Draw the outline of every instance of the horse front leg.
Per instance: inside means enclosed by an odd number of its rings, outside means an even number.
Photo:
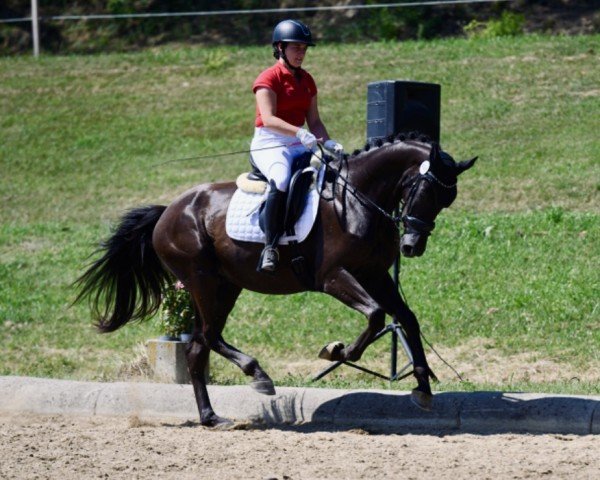
[[[356,361],[360,359],[365,350],[372,342],[377,333],[383,329],[385,320],[385,312],[357,280],[354,276],[344,269],[340,269],[335,275],[329,277],[324,283],[324,292],[336,298],[351,308],[365,315],[368,321],[367,327],[357,338],[353,343],[346,347],[339,342],[326,346],[319,355],[322,358],[333,361]]]
[[[406,304],[402,302],[401,313],[393,315],[395,321],[399,322],[405,332],[407,342],[413,357],[414,376],[418,384],[416,388],[411,391],[411,400],[419,407],[428,411],[432,410],[433,400],[433,396],[430,384],[430,378],[437,380],[430,368],[427,362],[426,357],[420,335],[420,327],[417,318]]]
[[[363,283],[368,291],[372,293],[377,302],[402,326],[413,358],[414,375],[418,384],[411,394],[411,400],[419,407],[428,411],[432,409],[433,397],[430,385],[430,378],[437,380],[427,362],[425,353],[421,339],[419,323],[415,315],[402,299],[394,282],[387,272],[371,275],[368,279],[364,279]]]
[[[366,348],[373,340],[377,333],[384,328],[386,313],[394,317],[400,324],[406,334],[407,342],[412,354],[413,359],[414,375],[418,384],[411,394],[411,400],[419,407],[428,411],[432,409],[433,397],[429,381],[430,377],[435,378],[427,362],[420,335],[420,328],[416,317],[404,302],[401,297],[396,286],[387,271],[376,271],[364,272],[356,278],[346,271],[342,270],[324,284],[324,291],[340,300],[344,303],[366,315],[369,321],[368,327],[357,339],[353,344],[346,348],[333,349],[333,353],[330,358],[321,356],[334,361],[358,360]]]

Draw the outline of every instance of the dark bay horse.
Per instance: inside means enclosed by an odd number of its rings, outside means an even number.
[[[162,292],[173,283],[172,274],[184,283],[193,298],[196,314],[193,336],[187,347],[187,360],[202,425],[215,426],[230,422],[216,415],[209,400],[204,373],[210,351],[215,351],[239,366],[245,374],[252,377],[252,386],[261,393],[275,394],[273,382],[256,360],[227,343],[222,336],[226,320],[243,288],[267,294],[289,294],[309,290],[324,292],[365,315],[368,321],[367,327],[352,344],[331,352],[329,360],[357,361],[378,332],[384,327],[386,313],[401,324],[413,356],[415,376],[418,384],[410,397],[420,408],[431,409],[432,395],[429,379],[435,378],[427,363],[416,317],[403,301],[388,271],[399,252],[408,257],[422,255],[437,214],[455,200],[457,176],[472,166],[475,160],[457,163],[435,143],[402,137],[382,142],[329,163],[316,222],[308,237],[300,246],[312,279],[310,286],[291,269],[292,246],[280,246],[281,262],[276,274],[257,273],[256,266],[263,245],[232,240],[225,231],[226,210],[236,187],[234,183],[202,184],[185,192],[168,206],[148,206],[128,211],[113,234],[101,247],[102,256],[91,265],[78,281],[81,290],[78,299],[89,297],[101,332],[112,332],[132,320],[140,320],[155,314],[161,303]],[[401,238],[392,211],[403,203],[401,219],[405,230]]]

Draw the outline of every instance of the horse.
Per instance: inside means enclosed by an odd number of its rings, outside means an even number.
[[[128,211],[110,237],[97,250],[102,256],[93,262],[78,280],[78,301],[87,297],[100,333],[112,332],[133,320],[142,320],[155,314],[160,306],[163,293],[177,277],[189,291],[195,310],[195,322],[191,340],[186,347],[186,360],[202,425],[212,427],[228,425],[230,420],[217,415],[210,402],[204,372],[212,350],[236,364],[251,379],[251,386],[259,393],[275,395],[274,382],[255,359],[227,343],[222,335],[226,320],[243,288],[266,294],[291,294],[310,290],[328,294],[367,317],[367,327],[348,347],[342,344],[325,355],[332,361],[357,361],[384,325],[386,313],[401,325],[413,358],[413,373],[418,385],[411,391],[411,400],[422,409],[431,410],[434,402],[429,379],[436,379],[427,362],[416,316],[402,299],[388,271],[398,255],[417,257],[424,253],[428,238],[435,226],[435,219],[442,209],[449,207],[457,196],[457,176],[472,167],[477,158],[458,163],[436,143],[422,137],[401,135],[366,145],[364,149],[329,160],[320,194],[318,215],[308,237],[298,245],[280,245],[280,265],[275,274],[259,273],[256,268],[263,245],[233,240],[227,235],[225,226],[227,209],[236,187],[234,182],[200,184],[184,192],[169,205],[149,205]],[[309,279],[293,272],[292,259],[300,248]],[[402,204],[400,217],[392,214]]]

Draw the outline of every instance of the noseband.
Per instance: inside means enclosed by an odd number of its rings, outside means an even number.
[[[433,186],[438,185],[446,189],[451,189],[456,187],[457,183],[450,185],[445,184],[434,175],[429,168],[429,162],[425,161],[421,166],[419,174],[413,183],[405,204],[407,213],[402,216],[401,219],[405,228],[405,234],[413,234],[429,236],[435,227],[435,221],[426,221],[410,214],[420,184],[424,181],[430,182]]]

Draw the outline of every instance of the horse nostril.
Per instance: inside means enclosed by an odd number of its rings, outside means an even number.
[[[411,257],[413,253],[413,248],[411,245],[407,245],[405,244],[401,246],[401,252],[404,256],[409,257]]]

